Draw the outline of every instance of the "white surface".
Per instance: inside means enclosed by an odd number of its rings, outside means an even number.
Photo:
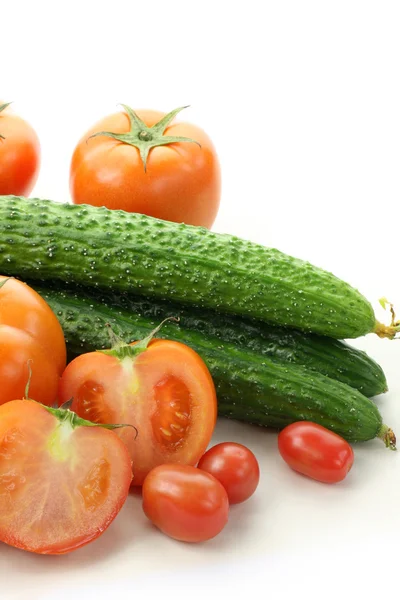
[[[354,284],[374,303],[384,294],[400,307],[399,239],[398,222],[400,146],[399,7],[397,2],[342,1],[178,2],[22,2],[15,0],[2,6],[1,98],[14,101],[14,109],[33,123],[42,141],[42,168],[35,194],[67,201],[69,159],[77,139],[96,119],[115,110],[118,102],[168,111],[185,103],[192,104],[183,117],[204,127],[216,142],[223,170],[223,199],[215,230],[234,233],[310,260]],[[138,496],[131,496],[115,522],[97,542],[67,557],[37,557],[0,545],[1,599],[116,598],[120,589],[133,598],[139,590],[156,591],[164,598],[230,595],[265,598],[279,591],[279,598],[304,597],[362,597],[366,594],[396,597],[400,524],[400,453],[390,453],[377,441],[355,447],[356,462],[346,482],[329,488],[293,474],[278,457],[275,434],[240,424],[219,422],[213,442],[232,439],[250,445],[261,463],[262,479],[258,492],[248,503],[234,508],[227,528],[215,541],[195,546],[180,544],[161,535],[144,520]],[[399,344],[370,337],[355,342],[380,361],[387,373],[391,392],[378,401],[385,420],[400,434]]]

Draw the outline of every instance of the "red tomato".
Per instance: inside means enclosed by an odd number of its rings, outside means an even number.
[[[16,279],[0,276],[0,323],[20,329],[30,334],[43,348],[49,357],[56,365],[58,371],[61,376],[66,364],[66,346],[63,331],[57,318],[49,306],[39,294],[26,284]],[[20,396],[14,396],[14,399]]]
[[[232,442],[226,442],[215,445],[211,448],[203,455],[198,464],[198,468],[207,472],[214,476],[223,486],[227,492],[230,504],[240,503],[248,499],[255,491],[259,482],[260,472],[258,462],[253,453],[246,447],[240,444]]]
[[[38,138],[35,132],[28,123],[11,112],[9,108],[2,109],[5,105],[0,101],[0,194],[4,195],[11,194],[23,196],[28,196],[32,190],[36,182],[39,170],[40,162],[40,147]]]
[[[142,121],[142,127],[136,128],[132,141],[103,135],[96,137],[90,137],[98,132],[109,132],[117,134],[126,134],[135,122],[127,112],[119,112],[106,117],[85,133],[75,149],[72,159],[70,173],[70,187],[73,203],[82,203],[145,214],[160,219],[207,227],[211,227],[216,217],[220,201],[220,166],[213,144],[205,132],[197,126],[183,122],[172,122],[158,138],[164,144],[168,136],[184,136],[197,142],[180,142],[153,147],[144,162],[138,148],[131,143],[145,143],[137,140],[141,135],[153,137],[152,143],[156,143],[156,130],[152,129],[166,114],[150,110],[140,110],[136,112]]]
[[[211,375],[201,358],[192,350],[183,344],[166,340],[153,340],[145,351],[136,356],[126,356],[126,348],[134,349],[134,345],[124,347],[121,357],[95,352],[79,356],[68,365],[60,381],[59,394],[60,404],[73,397],[72,409],[82,417],[97,423],[127,423],[136,427],[138,432],[137,439],[131,427],[116,431],[129,448],[133,463],[133,485],[141,485],[148,472],[155,466],[167,462],[195,465],[209,444],[216,420],[216,395]]]
[[[159,529],[172,538],[187,542],[199,542],[211,539],[221,532],[228,520],[229,504],[227,493],[219,481],[209,474],[194,467],[182,465],[167,464],[156,467],[148,474],[144,482],[142,490],[143,498],[143,508],[146,515]]]
[[[292,424],[283,429],[278,436],[278,443],[279,451],[282,457],[292,469],[309,477],[325,483],[334,483],[343,480],[353,465],[354,457],[352,448],[348,442],[338,435],[318,424],[305,421],[301,421]]]
[[[16,400],[0,407],[0,540],[15,547],[41,554],[63,554],[76,549],[97,538],[111,523],[123,505],[128,494],[131,480],[131,462],[126,447],[113,432],[99,427],[82,426],[72,412],[61,410],[50,412],[41,405],[29,400]]]
[[[0,405],[24,396],[25,390],[29,377],[29,362],[32,374],[29,387],[29,397],[48,406],[52,406],[56,400],[59,377],[56,366],[47,353],[32,336],[22,330],[6,325],[0,325]]]

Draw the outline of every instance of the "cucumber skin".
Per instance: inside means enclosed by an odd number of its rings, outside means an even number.
[[[156,337],[168,337],[187,344],[199,352],[212,374],[216,387],[220,415],[256,424],[280,429],[293,422],[301,420],[311,420],[331,429],[351,442],[364,441],[375,438],[381,430],[382,418],[375,404],[356,390],[347,385],[297,365],[270,359],[214,337],[206,337],[199,332],[181,330],[178,324],[167,322]],[[110,323],[115,333],[126,339],[139,339],[145,336],[155,323],[142,316],[133,315],[121,307],[108,307],[91,298],[85,298],[80,295],[45,289],[37,284],[35,288],[50,305],[57,316],[63,328],[71,358],[76,355],[96,349],[107,343],[106,323]]]
[[[388,388],[385,375],[379,364],[362,351],[352,347],[344,342],[320,336],[282,328],[259,322],[252,322],[236,317],[159,301],[141,297],[133,298],[119,294],[107,293],[82,288],[63,286],[53,287],[28,280],[27,283],[42,295],[51,306],[59,307],[57,303],[66,304],[73,295],[77,293],[87,311],[92,312],[91,303],[96,302],[99,310],[104,312],[103,325],[106,319],[116,328],[116,333],[126,341],[133,341],[129,336],[130,328],[135,324],[141,337],[145,336],[165,318],[172,315],[180,319],[179,326],[166,324],[157,337],[176,339],[190,343],[191,331],[197,331],[204,337],[212,337],[224,342],[228,342],[254,353],[284,362],[297,364],[347,384],[369,398],[386,392]],[[85,331],[85,342],[79,342],[75,352],[90,351],[107,347],[109,340],[106,329],[98,326],[95,339]],[[120,310],[119,316],[120,322],[114,322],[113,311],[106,307],[113,307]],[[70,333],[70,345],[77,343],[76,334]],[[138,319],[139,315],[143,318],[143,322]]]
[[[4,274],[45,281],[55,279],[87,286],[156,297],[232,314],[236,314],[341,339],[357,338],[373,331],[376,323],[372,306],[359,292],[333,275],[310,264],[282,253],[229,235],[214,233],[202,228],[158,220],[147,216],[85,205],[78,205],[10,196],[0,196],[0,271]]]

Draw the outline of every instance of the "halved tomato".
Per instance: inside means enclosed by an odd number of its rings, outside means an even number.
[[[81,355],[69,363],[60,381],[59,400],[62,404],[72,398],[72,410],[82,417],[98,423],[128,423],[137,428],[137,434],[130,428],[119,429],[117,433],[129,448],[133,464],[133,485],[141,485],[148,472],[156,466],[167,462],[191,465],[196,464],[208,445],[215,426],[217,411],[215,388],[210,374],[205,364],[197,353],[182,343],[166,340],[149,341],[150,337],[137,344],[119,346],[112,350]]]
[[[127,498],[131,481],[131,462],[126,447],[112,431],[84,422],[69,410],[46,408],[31,400],[14,400],[0,407],[0,541],[28,551],[44,554],[63,554],[79,548],[97,538],[110,525]]]

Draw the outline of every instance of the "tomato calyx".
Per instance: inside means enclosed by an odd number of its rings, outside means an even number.
[[[112,430],[118,429],[124,427],[131,427],[135,429],[137,437],[137,429],[131,424],[112,424],[94,423],[80,417],[74,412],[67,408],[59,407],[61,408],[54,408],[43,405],[42,406],[50,413],[57,418],[60,423],[65,423],[69,424],[72,429],[83,426],[94,427],[100,427],[105,429]]]
[[[12,102],[7,102],[9,103],[4,103],[4,104],[0,106],[0,113],[6,109],[11,103]],[[4,136],[0,134],[0,139],[4,140],[5,138]]]
[[[11,277],[9,277],[0,282],[0,290],[5,284],[6,282],[13,278]],[[5,139],[4,137],[3,139]]]
[[[175,317],[168,317],[161,322],[157,327],[152,330],[148,336],[137,342],[133,345],[125,343],[124,341],[114,334],[110,328],[109,330],[111,339],[113,344],[111,349],[99,350],[97,352],[116,357],[117,359],[122,360],[125,358],[130,358],[134,360],[137,356],[144,352],[154,337],[160,330],[167,321],[179,321],[179,319]]]
[[[201,147],[199,143],[193,139],[181,136],[172,136],[164,135],[165,130],[178,113],[188,106],[178,108],[170,112],[159,121],[151,127],[148,127],[132,108],[126,105],[120,104],[125,110],[129,118],[130,124],[130,130],[126,133],[117,133],[106,131],[101,131],[94,134],[87,139],[94,137],[104,136],[113,138],[123,143],[136,147],[139,151],[145,173],[147,169],[147,159],[151,149],[158,146],[184,142],[194,143]]]

